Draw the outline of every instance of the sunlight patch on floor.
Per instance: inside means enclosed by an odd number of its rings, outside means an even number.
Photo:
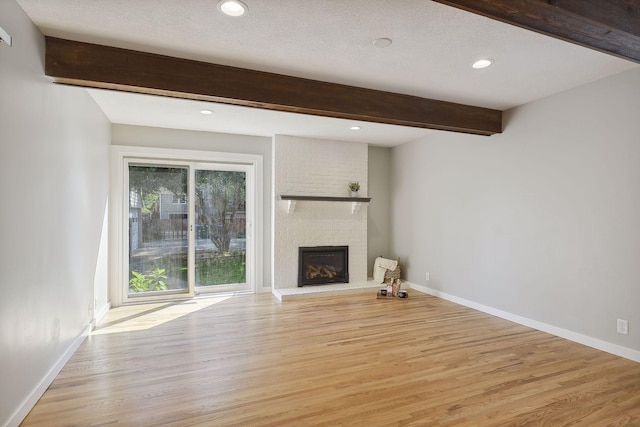
[[[118,307],[111,310],[100,324],[91,334],[96,335],[146,330],[161,325],[189,314],[224,301],[232,297],[232,296],[211,297],[190,300],[183,302],[157,303]]]

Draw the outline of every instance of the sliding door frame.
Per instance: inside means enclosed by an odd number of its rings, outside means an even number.
[[[169,300],[188,299],[194,296],[192,292],[131,298],[128,294],[128,264],[124,262],[128,252],[128,222],[124,220],[129,216],[129,195],[125,188],[128,183],[128,162],[144,164],[145,162],[180,166],[187,164],[190,166],[190,179],[195,171],[191,164],[203,164],[240,165],[247,166],[246,178],[247,192],[247,233],[251,233],[253,237],[247,244],[247,252],[246,277],[250,292],[256,292],[263,284],[263,195],[261,179],[263,175],[263,155],[172,149],[113,145],[111,151],[111,161],[110,222],[110,272],[109,291],[112,307],[124,304]],[[194,233],[192,225],[193,217],[191,214],[189,232],[191,241]],[[193,189],[189,188],[189,197],[193,200]],[[193,272],[189,272],[191,282]],[[193,253],[192,248],[190,252],[190,259]]]

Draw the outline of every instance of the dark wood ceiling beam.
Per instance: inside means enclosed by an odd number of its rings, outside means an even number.
[[[213,64],[111,47],[46,37],[45,73],[57,83],[207,101],[279,111],[404,126],[489,135],[502,132],[502,112],[495,110],[405,95]]]
[[[636,62],[640,64],[640,0],[474,0],[434,0],[434,1],[557,38]]]

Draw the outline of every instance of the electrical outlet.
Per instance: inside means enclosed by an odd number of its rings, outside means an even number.
[[[617,319],[617,332],[621,334],[628,335],[628,321],[623,319]]]
[[[428,272],[426,272],[426,281],[429,281],[430,279],[430,273]]]

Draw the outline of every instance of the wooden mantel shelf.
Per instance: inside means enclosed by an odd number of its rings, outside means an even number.
[[[280,200],[309,201],[320,201],[343,202],[355,202],[366,203],[370,202],[371,198],[359,197],[346,197],[324,196],[309,196],[287,195],[280,195]]]
[[[328,202],[352,202],[352,215],[358,212],[363,203],[369,203],[372,198],[364,197],[347,197],[325,196],[313,196],[291,195],[280,195],[278,199],[288,201],[288,213],[294,213],[297,200],[298,201],[305,201]]]

